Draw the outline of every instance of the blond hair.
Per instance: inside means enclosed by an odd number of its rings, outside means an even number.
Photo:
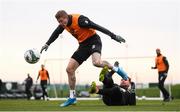
[[[61,17],[67,17],[68,16],[67,12],[63,10],[60,10],[56,13],[55,18],[58,19]]]

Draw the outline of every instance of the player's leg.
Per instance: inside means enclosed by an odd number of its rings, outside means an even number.
[[[121,102],[123,89],[122,91],[121,88],[117,85],[115,85],[111,88],[106,88],[100,89],[97,87],[95,82],[92,82],[90,89],[90,93],[94,93],[98,94],[103,95],[103,102],[107,105],[119,105]]]
[[[103,68],[104,67],[106,66],[110,69],[114,68],[113,67],[108,61],[102,60],[101,59],[101,54],[98,52],[94,52],[92,55],[92,62],[94,66]]]
[[[68,75],[68,79],[70,88],[70,98],[64,103],[60,105],[61,107],[68,106],[75,103],[76,102],[75,91],[75,85],[76,81],[75,72],[78,67],[91,55],[89,51],[89,49],[90,49],[88,45],[85,45],[89,43],[82,43],[84,44],[80,44],[79,48],[75,51],[70,60],[66,70]]]
[[[27,99],[29,100],[30,99],[29,92],[29,88],[27,86],[25,90],[26,91]]]
[[[114,82],[112,78],[113,77],[108,77],[108,74],[106,74],[104,79],[103,82],[103,88],[110,88],[114,86]]]
[[[114,82],[112,78],[112,73],[113,75],[114,71],[108,71],[108,69],[106,65],[101,71],[99,75],[99,82],[100,80],[103,84],[103,88],[111,88],[114,84]]]
[[[44,83],[41,79],[41,86],[43,94],[42,96],[44,101],[45,99],[45,92]]]
[[[92,93],[96,93],[100,90],[99,89],[96,85],[96,82],[94,80],[91,84],[89,91],[89,93],[94,94]]]
[[[89,93],[94,94],[94,93],[99,94],[103,96],[102,99],[105,104],[109,106],[113,104],[112,103],[111,95],[105,96],[107,95],[100,94],[99,91],[103,90],[101,89],[100,89],[97,87],[95,82],[93,81],[91,84],[91,86],[89,90]]]
[[[102,67],[108,66],[108,68],[112,69],[113,67],[110,63],[104,60],[105,61],[101,60],[101,57],[102,43],[100,38],[99,35],[95,34],[97,35],[94,35],[94,38],[93,36],[90,42],[89,41],[90,45],[88,46],[91,46],[87,49],[89,50],[91,55],[92,55],[92,62],[94,66],[104,68]]]
[[[106,65],[101,71],[99,75],[99,82],[100,80],[103,84],[103,87],[106,88],[111,88],[114,84],[114,80],[113,82],[112,75],[116,72],[112,71],[114,70],[108,71],[108,69]],[[118,68],[119,64],[117,60],[114,64],[114,66],[117,66]]]
[[[44,86],[45,94],[44,95],[46,96],[45,100],[49,100],[49,97],[47,92],[47,88],[48,84],[47,86],[47,80],[44,81]]]
[[[92,84],[91,82],[90,93],[94,93],[102,95],[112,96],[117,93],[121,93],[120,92],[125,90],[123,89],[117,85],[114,85],[114,86],[110,88],[106,88],[100,89],[97,87],[95,82],[93,80]]]
[[[167,95],[166,97],[165,91],[166,91],[164,87],[164,82],[166,78],[167,77],[162,74],[160,74],[159,77],[159,85],[158,86],[159,88],[162,92],[165,99],[166,99]]]
[[[102,82],[104,81],[105,77],[105,76],[109,71],[108,72],[108,67],[106,65],[101,71],[99,75],[99,81]]]
[[[102,60],[101,59],[101,54],[99,52],[96,52],[92,53],[92,62],[94,66],[103,68],[104,67],[106,66],[110,69],[114,71],[124,79],[127,80],[128,78],[128,76],[126,72],[121,68],[116,66],[112,66],[109,62]]]
[[[70,95],[68,100],[60,105],[62,107],[68,106],[76,103],[76,98],[75,87],[76,81],[75,72],[76,70],[79,66],[80,65],[75,59],[71,58],[66,69],[66,71],[68,75],[68,79],[70,90]]]
[[[169,100],[170,96],[168,92],[164,87],[164,83],[166,78],[167,78],[167,75],[161,74],[159,74],[159,85],[158,86],[161,91],[162,92],[164,97],[164,101],[169,101],[170,99]]]
[[[79,67],[79,64],[75,59],[71,58],[66,69],[66,71],[68,75],[68,79],[70,90],[75,90],[76,79],[75,74],[76,69]],[[73,94],[70,94],[70,97],[74,97]]]

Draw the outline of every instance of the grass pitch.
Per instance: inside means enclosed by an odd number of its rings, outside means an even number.
[[[180,99],[176,99],[171,102],[168,102],[164,103],[161,101],[149,101],[145,100],[137,101],[137,105],[135,106],[107,106],[103,104],[102,100],[92,101],[77,101],[79,102],[75,105],[74,105],[67,107],[59,107],[59,104],[63,102],[64,101],[51,101],[33,100],[29,101],[25,100],[8,100],[0,99],[0,111],[180,111]]]

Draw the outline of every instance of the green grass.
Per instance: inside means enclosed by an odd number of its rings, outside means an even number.
[[[25,100],[8,100],[0,99],[0,111],[143,111],[180,111],[180,98],[178,101],[177,99],[170,102],[162,103],[162,101],[147,101],[145,100],[137,101],[137,105],[135,106],[107,106],[103,104],[102,100],[94,101],[77,101],[79,102],[75,105],[67,107],[61,108],[63,107],[59,107],[59,104],[63,102],[64,101],[46,101],[38,100],[40,101],[34,100],[29,101]]]
[[[142,96],[155,97],[159,97],[160,93],[159,89],[157,88],[159,87],[156,87],[152,88],[140,89],[136,89],[136,95],[138,96]]]

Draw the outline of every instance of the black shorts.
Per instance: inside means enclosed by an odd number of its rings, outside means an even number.
[[[99,35],[96,34],[91,37],[87,39],[81,43],[80,43],[78,48],[74,53],[71,58],[75,59],[79,64],[80,65],[89,58],[89,56],[95,52],[97,52],[101,54],[102,44],[101,40],[99,36]]]

